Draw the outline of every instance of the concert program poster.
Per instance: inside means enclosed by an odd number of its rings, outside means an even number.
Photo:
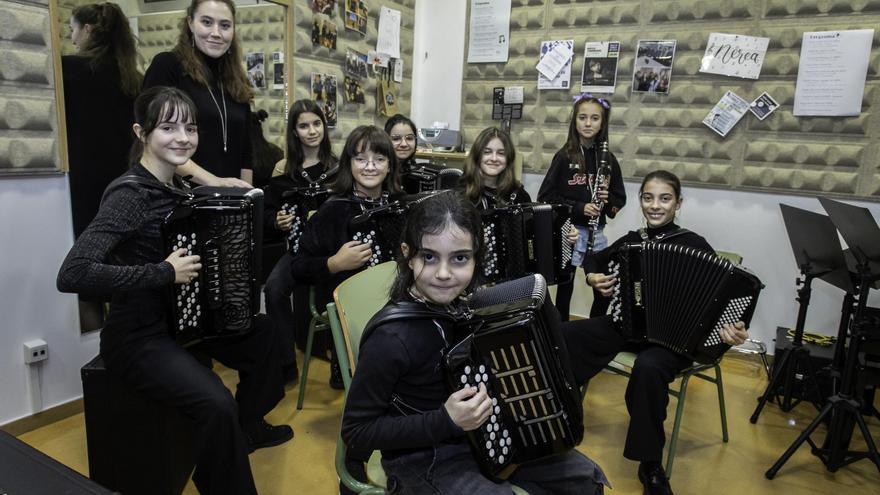
[[[636,57],[634,63],[632,86],[632,92],[647,92],[668,94],[669,90],[676,45],[676,40],[639,40]]]
[[[702,121],[703,123],[722,137],[725,137],[741,119],[749,109],[750,103],[743,99],[731,91],[728,91],[713,108]]]
[[[540,60],[536,67],[538,71],[538,79],[537,86],[539,90],[554,89],[569,89],[570,85],[574,42],[573,40],[556,40],[552,41],[542,41],[540,51]]]
[[[584,61],[581,80],[581,92],[602,93],[614,93],[620,49],[620,43],[616,41],[602,41],[598,42],[585,42]]]

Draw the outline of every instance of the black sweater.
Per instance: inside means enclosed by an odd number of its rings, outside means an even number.
[[[486,210],[491,209],[508,204],[522,204],[532,202],[530,196],[521,183],[511,194],[503,198],[499,197],[495,188],[487,187],[482,187],[482,193],[479,200],[474,205],[480,210]],[[460,182],[459,189],[460,192],[464,193],[464,186]]]
[[[598,151],[596,145],[589,148],[582,148],[586,162],[586,174],[582,173],[577,165],[573,165],[565,148],[561,149],[555,154],[550,167],[543,181],[538,194],[538,200],[545,203],[564,204],[571,206],[572,210],[572,223],[585,227],[589,224],[589,218],[583,214],[584,208],[590,201],[592,196],[590,185],[595,179],[598,165],[597,161]],[[626,204],[626,193],[619,164],[615,156],[609,152],[609,165],[611,172],[608,203],[604,206],[599,221],[599,225],[606,225],[606,217],[613,218],[618,210]]]
[[[184,196],[182,192],[164,185],[141,165],[137,164],[128,172],[150,180],[151,184],[124,183],[109,190],[95,218],[76,241],[63,263],[57,277],[57,286],[60,291],[87,294],[113,294],[113,300],[108,321],[101,334],[102,349],[121,341],[143,336],[143,332],[165,332],[164,328],[155,327],[165,318],[164,291],[175,281],[174,267],[168,262],[161,231],[164,219]],[[125,325],[116,325],[120,321],[125,321]]]
[[[222,97],[218,80],[219,69],[217,60],[209,57],[202,57],[214,80],[209,91],[208,87],[194,80],[184,72],[182,64],[173,52],[162,52],[154,57],[144,77],[144,89],[156,86],[170,86],[179,88],[190,96],[198,109],[198,125],[199,145],[191,160],[218,177],[240,177],[242,169],[252,169],[252,147],[249,131],[251,117],[249,104],[236,102],[226,91]],[[221,111],[225,99],[227,122],[227,150],[224,152]]]
[[[463,430],[452,422],[443,404],[450,394],[441,362],[442,355],[452,334],[452,324],[446,320],[417,319],[391,322],[378,326],[361,344],[357,366],[346,401],[342,426],[342,436],[349,448],[381,450],[384,457],[390,458],[416,450],[425,449],[443,442],[463,441]],[[405,416],[391,401],[395,396],[409,407]],[[445,335],[438,328],[439,324]]]

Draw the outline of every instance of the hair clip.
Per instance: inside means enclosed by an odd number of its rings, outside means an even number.
[[[601,106],[607,110],[610,109],[610,102],[603,98],[597,98],[591,93],[587,92],[583,92],[572,96],[574,102],[577,102],[583,99],[592,99],[598,102]]]

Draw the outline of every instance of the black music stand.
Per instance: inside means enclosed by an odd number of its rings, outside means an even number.
[[[853,462],[866,458],[871,460],[880,472],[880,455],[861,412],[860,402],[855,390],[856,376],[861,345],[870,341],[880,341],[880,318],[873,318],[866,314],[866,306],[871,284],[880,278],[880,230],[868,210],[823,198],[818,198],[834,224],[843,236],[856,260],[859,280],[858,300],[850,327],[850,334],[839,391],[829,399],[818,415],[765,474],[768,479],[772,479],[778,471],[805,441],[809,444],[812,452],[824,463],[829,471],[834,471]],[[848,451],[852,424],[857,424],[865,440],[868,450],[862,452]],[[821,448],[809,437],[822,422],[830,419],[827,435]],[[845,341],[839,341],[837,346],[843,346]]]
[[[833,223],[827,216],[786,205],[780,204],[781,210],[795,258],[801,273],[801,278],[796,279],[799,308],[791,350],[787,352],[776,366],[776,370],[750,419],[750,423],[756,423],[761,411],[768,401],[775,398],[782,410],[788,412],[809,395],[813,395],[812,401],[818,409],[822,399],[819,395],[818,384],[808,349],[803,346],[803,336],[806,317],[811,295],[811,284],[814,278],[819,278],[850,293],[853,289],[841,246]],[[794,380],[797,374],[804,376],[802,397],[793,401]],[[781,400],[778,393],[780,385],[784,388]]]

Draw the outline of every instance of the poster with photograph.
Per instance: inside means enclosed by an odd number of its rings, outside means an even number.
[[[311,99],[317,103],[324,113],[327,121],[327,126],[331,128],[335,128],[337,124],[337,102],[336,98],[337,88],[337,79],[335,75],[316,73],[311,73]]]
[[[581,82],[581,92],[602,93],[614,93],[620,49],[620,43],[616,41],[604,41],[600,42],[585,42],[584,61]]]
[[[262,52],[252,52],[246,54],[246,70],[248,79],[253,87],[257,89],[264,89],[266,86],[265,54]]]
[[[313,20],[312,33],[312,41],[313,45],[318,45],[323,46],[331,50],[336,50],[337,44],[337,26],[333,21],[327,18],[316,15]]]
[[[366,35],[367,27],[368,9],[365,0],[345,0],[345,7],[344,24],[346,30],[357,32],[363,36]]]
[[[365,104],[365,95],[361,80],[352,77],[346,76],[344,78],[344,97],[346,102],[350,103],[361,104]]]
[[[751,103],[749,109],[753,115],[755,115],[759,120],[763,120],[780,106],[767,92],[764,92]]]
[[[336,4],[336,0],[309,0],[310,7],[314,12],[330,16],[333,14],[333,10]]]
[[[544,41],[541,43],[540,56],[540,60],[537,67],[538,71],[538,90],[553,89],[569,89],[570,85],[571,68],[573,59],[573,54],[574,40],[556,40],[554,41]]]
[[[728,91],[713,108],[702,121],[703,123],[722,137],[725,137],[740,120],[750,108],[749,103],[731,91]]]
[[[346,49],[346,60],[344,69],[346,74],[353,77],[360,78],[368,78],[368,56],[355,50],[350,49]]]
[[[277,51],[279,52],[273,52],[272,56],[273,68],[273,89],[279,90],[280,89],[284,89],[284,71],[283,52]]]
[[[639,40],[636,57],[634,63],[632,86],[632,92],[650,92],[668,94],[669,89],[676,46],[676,40]]]
[[[716,33],[711,33],[701,63],[700,72],[717,74],[748,79],[758,79],[769,43],[769,38],[730,34]]]

